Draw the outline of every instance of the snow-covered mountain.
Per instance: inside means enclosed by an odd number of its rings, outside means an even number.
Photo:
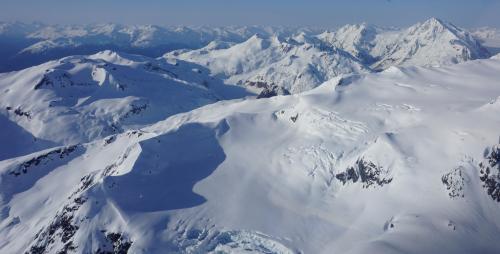
[[[242,42],[249,38],[256,33],[267,36],[276,35],[290,35],[298,31],[304,31],[310,33],[316,33],[313,28],[290,28],[257,26],[227,27],[212,28],[206,27],[167,27],[151,25],[129,25],[107,24],[85,25],[56,25],[28,24],[16,22],[14,23],[0,23],[0,43],[6,51],[0,51],[3,60],[0,64],[0,71],[16,70],[42,63],[46,61],[77,54],[90,54],[102,50],[109,49],[131,53],[135,53],[152,57],[158,57],[170,50],[186,48],[195,49],[200,48],[214,40],[218,40],[230,42]]]
[[[393,67],[381,72],[333,79],[308,92],[265,99],[222,101],[174,116],[138,130],[131,130],[88,143],[52,148],[0,162],[0,253],[11,253],[291,253],[499,253],[500,245],[497,239],[500,232],[500,146],[499,142],[500,60],[491,58],[441,68],[415,67]],[[144,71],[145,64],[127,64],[138,60],[101,53],[95,56],[64,59],[65,63],[49,63],[57,70],[47,72],[53,84],[32,82],[31,91],[18,90],[19,101],[28,101],[26,95],[34,91],[48,93],[37,96],[42,101],[49,101],[49,93],[62,93],[65,88],[51,73],[69,73],[76,84],[77,78],[90,76],[74,74],[79,69],[93,70],[95,79],[112,99],[120,92],[118,77]],[[92,105],[93,96],[86,100],[58,101],[58,105]],[[208,91],[193,86],[193,91],[175,94],[206,94],[207,98],[213,98]],[[166,75],[153,74],[149,79],[172,78],[168,71]],[[124,91],[133,94],[135,85],[128,83]],[[164,63],[159,68],[174,72],[175,68]],[[144,90],[154,89],[146,81]],[[71,87],[85,91],[88,87]],[[188,85],[172,84],[184,88]]]
[[[415,25],[404,31],[396,40],[382,46],[389,49],[387,53],[379,56],[380,59],[374,64],[374,68],[383,69],[395,65],[401,66],[422,65],[448,65],[463,62],[474,59],[487,58],[491,54],[467,31],[459,28],[450,23],[444,22],[438,19],[432,18],[423,23]]]
[[[335,31],[326,31],[318,35],[317,38],[327,43],[331,44],[348,52],[355,57],[362,63],[369,65],[376,61],[376,57],[378,57],[383,53],[379,52],[372,52],[376,46],[381,44],[383,40],[393,40],[400,30],[398,29],[392,29],[382,28],[364,23],[363,24],[347,25],[344,26]]]
[[[153,123],[175,114],[188,111],[219,100],[244,97],[246,92],[241,88],[223,84],[222,81],[210,76],[208,70],[194,64],[181,61],[169,61],[153,59],[141,56],[124,54],[108,51],[104,51],[90,56],[73,56],[50,62],[20,71],[0,74],[0,117],[5,132],[16,133],[20,138],[15,141],[12,148],[3,146],[0,150],[0,159],[7,159],[10,154],[39,148],[38,144],[70,144],[86,142],[130,129]],[[0,143],[8,143],[11,137],[3,134]]]
[[[471,32],[475,38],[481,42],[492,54],[496,54],[500,53],[500,29],[496,28],[488,27],[483,27],[476,29],[472,29]]]
[[[381,28],[365,24],[357,25],[347,25],[334,32],[324,32],[318,35],[300,33],[287,37],[276,36],[262,38],[256,35],[244,42],[233,45],[223,44],[216,42],[211,43],[207,47],[196,50],[178,50],[165,54],[169,58],[175,58],[197,63],[206,67],[216,74],[220,74],[228,83],[269,88],[275,86],[293,93],[301,92],[312,88],[338,75],[352,73],[362,73],[372,70],[383,70],[393,66],[424,66],[447,65],[464,62],[469,60],[489,57],[490,53],[468,32],[448,23],[433,18],[421,23],[417,24],[407,29]]]
[[[366,24],[348,25],[334,31],[326,31],[315,28],[293,28],[254,26],[208,28],[210,27],[167,27],[151,25],[129,25],[107,24],[85,25],[53,25],[13,23],[0,23],[0,72],[17,70],[67,56],[79,54],[91,54],[106,49],[154,57],[158,57],[169,51],[180,49],[199,49],[214,41],[229,43],[243,43],[256,34],[268,40],[273,37],[285,38],[308,37],[310,42],[314,38],[347,52],[363,64],[380,70],[395,65],[401,66],[418,65],[443,65],[488,57],[488,52],[465,30],[443,21],[433,18],[425,22],[417,24],[407,29],[389,28],[382,28]],[[482,33],[478,30],[474,34],[484,34],[484,28]]]
[[[318,36],[321,39],[347,51],[364,63],[370,65],[373,69],[382,70],[392,66],[423,66],[446,65],[463,62],[474,59],[488,58],[491,54],[467,31],[457,27],[452,24],[435,18],[432,18],[422,23],[419,23],[406,29],[384,28],[377,27],[365,24],[357,25],[347,25],[334,32],[326,32]]]
[[[216,42],[198,50],[187,51],[183,50],[170,52],[163,57],[170,59],[179,59],[199,64],[211,70],[211,72],[226,79],[226,83],[235,84],[261,89],[262,88],[280,87],[292,93],[307,91],[328,80],[341,74],[360,73],[370,71],[348,53],[332,46],[328,46],[313,38],[309,38],[306,34],[301,33],[292,37],[282,38],[275,36],[268,38],[255,35],[246,41],[229,47],[222,47]]]

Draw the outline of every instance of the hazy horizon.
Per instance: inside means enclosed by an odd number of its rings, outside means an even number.
[[[68,2],[60,2],[56,0],[39,1],[31,0],[6,0],[0,11],[1,20],[7,22],[19,21],[25,23],[38,22],[48,24],[76,24],[115,23],[127,25],[134,24],[138,25],[145,24],[164,26],[247,26],[251,25],[297,27],[301,26],[312,27],[337,27],[345,24],[366,23],[382,26],[390,26],[403,27],[435,17],[452,23],[458,26],[467,28],[487,26],[500,28],[500,20],[497,16],[500,11],[500,1],[490,0],[469,1],[465,0],[418,1],[400,0],[376,0],[340,1],[310,0],[270,1],[258,0],[249,2],[238,0],[233,1],[219,0],[206,1],[200,0],[188,0],[180,2],[175,2],[156,0],[137,2],[130,0],[119,1],[113,0],[102,2],[95,0]]]

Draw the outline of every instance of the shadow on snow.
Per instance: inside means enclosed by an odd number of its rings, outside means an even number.
[[[215,129],[199,124],[188,124],[174,131],[140,143],[142,151],[132,170],[127,174],[105,178],[104,186],[114,186],[108,193],[120,208],[126,210],[140,211],[147,212],[187,208],[196,206],[206,202],[205,198],[193,192],[193,188],[196,183],[212,174],[217,167],[224,161],[226,156],[216,137],[222,132],[227,131],[227,125],[223,122],[224,127],[220,125]]]

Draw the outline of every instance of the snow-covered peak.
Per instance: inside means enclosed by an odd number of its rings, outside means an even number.
[[[34,31],[38,29],[43,25],[36,23],[34,23],[28,24],[20,22],[0,22],[0,36],[7,37],[12,37],[21,38]]]
[[[277,36],[264,37],[255,35],[243,42],[227,48],[210,50],[205,47],[199,50],[172,52],[164,56],[168,58],[176,58],[206,66],[212,73],[221,75],[226,78],[226,83],[237,84],[254,89],[258,92],[264,89],[272,90],[274,86],[280,87],[292,93],[302,92],[313,88],[327,80],[341,74],[356,72],[365,72],[369,70],[347,53],[334,47],[322,45],[316,38],[310,38],[304,33],[300,33],[296,36],[281,38]]]
[[[104,50],[92,55],[88,56],[89,59],[98,59],[111,63],[118,65],[131,65],[135,64],[139,62],[144,62],[149,60],[148,58],[140,55],[135,55],[123,53],[115,52],[117,51],[108,50]]]
[[[385,40],[382,35],[378,36],[379,40],[375,48],[380,59],[372,65],[376,69],[384,69],[393,65],[401,65],[405,66],[414,65],[427,66],[446,65],[463,62],[474,59],[489,57],[489,52],[468,32],[451,24],[435,18],[432,18],[422,23],[419,23],[406,29],[393,36],[388,36],[389,40]]]
[[[319,39],[331,44],[348,52],[361,61],[365,63],[370,63],[374,61],[370,55],[370,51],[374,46],[374,41],[376,36],[380,31],[374,26],[369,25],[365,23],[361,23],[363,24],[347,25],[340,28],[334,32],[326,32],[318,36]]]
[[[442,28],[450,26],[454,26],[449,23],[445,22],[440,19],[435,17],[432,17],[427,20],[421,23],[422,24],[418,24],[415,26],[431,27],[429,28],[436,27],[442,27]]]
[[[466,32],[457,27],[450,23],[441,20],[436,18],[431,18],[426,21],[421,23],[416,24],[408,28],[407,34],[412,35],[417,35],[424,39],[433,40],[440,36],[441,36],[445,33],[450,33],[452,37],[457,37],[457,39],[465,39],[463,38],[458,38],[464,36]]]

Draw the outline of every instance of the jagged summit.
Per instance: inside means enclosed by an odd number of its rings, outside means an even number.
[[[363,23],[362,24],[346,25],[340,28],[334,32],[326,32],[318,36],[318,38],[331,44],[348,52],[365,64],[369,64],[374,61],[374,57],[370,55],[370,52],[374,46],[374,41],[376,36],[380,29],[374,26]]]
[[[387,40],[381,35],[378,42],[381,46],[376,46],[378,60],[371,66],[376,69],[384,69],[393,65],[407,66],[412,65],[422,65],[427,66],[446,65],[464,62],[469,60],[489,57],[489,52],[468,32],[451,24],[435,18],[432,18],[422,23],[419,23],[404,30]]]
[[[431,17],[422,23],[423,25],[428,26],[439,26],[444,27],[448,25],[451,25],[451,23],[445,22],[442,20],[436,17]]]

